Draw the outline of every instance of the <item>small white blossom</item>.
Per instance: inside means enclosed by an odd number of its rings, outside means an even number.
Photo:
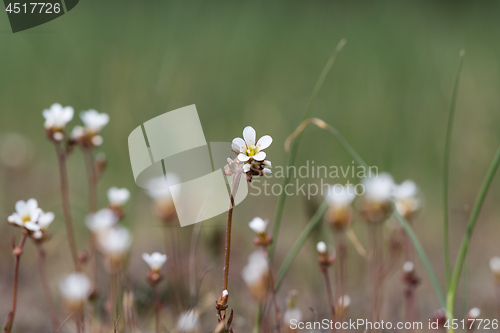
[[[71,138],[76,140],[84,136],[85,134],[85,129],[81,126],[78,125],[74,127],[70,135]]]
[[[128,250],[132,242],[132,238],[129,231],[122,227],[113,227],[99,234],[97,239],[100,250],[106,255],[110,256],[112,258],[116,258],[118,259],[124,256]]]
[[[45,118],[45,122],[44,127],[47,129],[51,129],[57,131],[63,130],[68,122],[72,120],[74,112],[73,108],[70,106],[64,107],[63,108],[61,104],[55,103],[48,109],[43,110],[43,117]]]
[[[327,245],[322,241],[321,241],[317,243],[317,249],[318,253],[323,254],[327,252]]]
[[[468,313],[468,318],[473,319],[475,319],[479,317],[481,313],[480,309],[476,307],[472,308]]]
[[[259,217],[255,217],[249,224],[249,226],[255,233],[259,234],[263,234],[266,232],[266,228],[268,223],[269,222],[264,220]]]
[[[239,152],[238,159],[243,162],[249,161],[250,157],[251,158],[258,161],[262,161],[266,158],[266,153],[262,151],[270,146],[272,142],[271,136],[267,135],[263,136],[256,142],[256,131],[250,126],[246,126],[243,132],[243,138],[245,139],[237,138],[233,139],[232,143],[232,147],[235,151]]]
[[[100,210],[97,212],[92,214],[88,214],[86,218],[86,225],[93,233],[98,234],[108,230],[114,226],[118,221],[118,216],[110,209],[106,208]]]
[[[412,262],[408,261],[406,261],[403,266],[403,272],[408,273],[410,273],[414,271],[414,264]]]
[[[155,272],[159,272],[164,264],[167,260],[167,255],[159,253],[160,252],[155,252],[151,254],[151,255],[147,253],[143,253],[142,256],[143,260],[147,263],[151,270]]]
[[[394,189],[395,185],[394,181],[391,175],[387,173],[382,173],[377,176],[372,177],[364,179],[363,184],[365,188],[365,196],[367,200],[377,203],[385,203],[390,201],[393,194]]]
[[[74,273],[70,274],[60,281],[59,286],[62,295],[67,302],[72,303],[83,303],[88,297],[91,291],[91,284],[87,276],[82,273]]]
[[[25,201],[21,200],[17,202],[15,206],[16,212],[8,217],[8,221],[9,223],[17,225],[21,227],[26,227],[26,223],[31,224],[28,222],[36,223],[42,213],[42,211],[38,206],[37,200],[32,198],[25,202]]]
[[[186,311],[180,314],[180,315],[177,322],[177,331],[180,332],[195,332],[199,327],[199,316],[198,312],[194,309],[188,311]]]
[[[39,218],[37,222],[38,230],[34,230],[33,237],[36,239],[40,239],[49,226],[53,221],[55,217],[54,213],[50,212],[44,212],[42,210]]]
[[[417,197],[418,193],[418,189],[415,183],[411,180],[407,180],[399,185],[395,185],[393,195],[396,207],[399,213],[405,217],[410,214],[418,210],[420,206],[419,198]]]
[[[349,306],[351,303],[351,299],[348,295],[344,295],[340,297],[337,303],[345,308],[349,307]]]
[[[352,203],[356,196],[355,188],[352,184],[348,184],[344,186],[340,184],[336,184],[328,187],[328,192],[326,198],[329,204],[329,205],[340,208],[344,208],[349,206]]]
[[[129,190],[125,188],[122,188],[112,187],[108,190],[107,195],[109,203],[113,206],[123,206],[129,200],[130,194]]]
[[[109,121],[109,115],[105,113],[100,113],[95,110],[91,109],[92,110],[85,111],[80,114],[81,119],[84,124],[85,130],[94,133],[99,133],[103,127],[107,125]]]
[[[496,275],[500,275],[500,257],[496,256],[491,258],[489,263],[491,271]]]
[[[262,282],[262,280],[266,278],[268,273],[268,262],[262,251],[254,251],[250,256],[247,265],[243,268],[242,275],[243,280],[250,286],[253,286]]]

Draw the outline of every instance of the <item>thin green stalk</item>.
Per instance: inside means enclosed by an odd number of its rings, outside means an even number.
[[[500,147],[499,147],[488,170],[470,216],[467,227],[466,233],[462,242],[453,273],[447,296],[447,315],[449,319],[453,319],[454,307],[454,300],[460,277],[467,253],[471,237],[480,212],[489,188],[500,163]],[[447,331],[451,333],[455,331],[451,328]]]
[[[448,207],[448,191],[449,169],[449,163],[453,120],[455,111],[456,100],[459,83],[459,80],[463,62],[465,51],[461,49],[459,56],[460,56],[459,65],[456,73],[450,104],[447,123],[444,152],[443,171],[442,201],[443,207],[443,221],[444,253],[445,259],[446,281],[446,285],[449,286],[451,277],[451,265],[449,245]]]
[[[445,307],[445,300],[440,286],[436,276],[432,267],[417,237],[406,219],[400,214],[398,212],[393,202],[392,203],[394,214],[401,224],[405,230],[408,236],[412,242],[415,249],[417,253],[422,261],[437,295],[440,303],[443,308]]]
[[[340,52],[347,41],[343,38],[337,45],[335,49],[326,64],[316,84],[302,118],[301,121],[303,121],[309,117],[315,104],[317,98],[323,84],[337,56]],[[286,197],[286,193],[283,191],[280,195],[275,215],[272,233],[272,237],[273,241],[269,248],[269,260],[272,262],[279,232]],[[300,136],[295,141],[293,145],[287,161],[287,167],[293,165],[296,157],[298,145],[300,141]],[[284,188],[290,182],[290,176],[288,172],[283,181],[282,188]]]
[[[294,259],[305,242],[313,230],[322,219],[323,215],[328,208],[328,204],[325,200],[310,220],[293,246],[288,254],[279,270],[274,288],[275,292],[277,293],[290,266]]]

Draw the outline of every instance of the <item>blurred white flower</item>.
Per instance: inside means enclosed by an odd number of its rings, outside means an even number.
[[[351,184],[343,185],[339,184],[328,186],[328,192],[326,196],[326,199],[330,206],[338,207],[339,208],[343,208],[348,207],[352,203],[356,196],[355,187]]]
[[[161,269],[164,264],[167,260],[167,255],[159,253],[160,252],[155,252],[151,254],[151,255],[147,253],[143,253],[142,256],[143,259],[148,265],[153,272],[158,273]]]
[[[489,263],[491,271],[499,278],[500,278],[500,257],[496,256],[491,258]]]
[[[319,254],[325,254],[327,252],[327,248],[326,244],[322,241],[321,241],[317,243],[317,250]]]
[[[126,228],[120,227],[115,226],[99,234],[97,238],[99,248],[104,254],[108,256],[112,259],[121,259],[126,253],[131,245],[132,239],[130,232]]]
[[[108,190],[107,195],[109,203],[113,206],[122,206],[126,204],[129,199],[130,195],[129,189],[123,188],[112,187]]]
[[[98,234],[108,230],[114,226],[118,221],[118,216],[110,209],[106,208],[98,211],[92,214],[88,214],[85,221],[86,225],[93,233]]]
[[[471,319],[475,319],[479,317],[481,313],[480,309],[476,307],[474,307],[468,312],[467,317]]]
[[[180,314],[180,315],[177,322],[177,331],[185,333],[198,331],[199,327],[199,316],[198,312],[194,309],[188,311],[186,311]]]
[[[258,300],[262,299],[266,295],[267,287],[267,279],[269,270],[268,262],[262,251],[254,251],[249,257],[248,264],[243,268],[242,273],[242,277],[245,282],[248,286],[253,297]]]
[[[259,217],[255,217],[249,224],[249,226],[257,235],[265,234],[268,222]]]
[[[290,322],[294,321],[294,323],[297,323],[301,321],[302,317],[302,312],[300,309],[293,307],[295,308],[290,308],[286,310],[283,316],[283,324],[289,327],[293,324]]]
[[[408,261],[406,261],[403,266],[403,272],[406,273],[412,273],[414,270],[414,264],[412,262]]]
[[[91,291],[91,285],[90,281],[86,275],[82,273],[73,273],[68,275],[60,281],[59,286],[60,291],[63,297],[68,303],[71,306],[78,306],[82,305],[84,301],[88,298]]]
[[[410,216],[420,208],[420,203],[418,197],[418,189],[415,183],[411,180],[407,180],[399,185],[395,185],[393,195],[395,203],[397,210],[400,214],[406,218],[410,217]]]
[[[343,306],[345,308],[349,307],[350,303],[351,305],[351,300],[350,296],[346,295],[340,296],[338,302],[339,306]]]
[[[250,157],[251,158],[258,161],[262,161],[266,158],[266,153],[262,151],[271,145],[272,141],[271,136],[267,135],[263,136],[256,142],[256,131],[250,126],[246,126],[243,131],[243,138],[245,139],[237,138],[233,139],[232,143],[232,147],[235,151],[239,152],[238,159],[243,162],[249,161]]]
[[[109,119],[109,115],[105,113],[100,113],[93,109],[87,111],[81,112],[80,117],[84,125],[86,131],[96,134],[100,132],[104,126],[108,125]]]
[[[69,122],[73,119],[74,111],[71,106],[64,107],[63,108],[61,104],[55,103],[48,109],[43,110],[42,114],[45,119],[44,127],[53,131],[58,132],[63,130],[67,124]]]
[[[384,203],[389,201],[392,197],[395,185],[394,181],[392,177],[389,173],[382,173],[377,176],[372,177],[364,179],[363,184],[365,188],[365,195],[366,199],[378,203]]]
[[[180,184],[180,179],[176,174],[172,173],[167,173],[166,178],[163,176],[152,178],[147,182],[147,193],[152,199],[157,200],[171,200],[172,196],[169,186],[166,180],[167,178],[172,185]]]

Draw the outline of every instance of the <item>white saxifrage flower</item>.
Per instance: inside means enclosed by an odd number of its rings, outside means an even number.
[[[111,187],[108,191],[107,193],[107,197],[109,202],[111,206],[115,206],[120,207],[126,204],[128,201],[130,197],[130,193],[128,189],[124,188]]]
[[[269,221],[263,220],[263,219],[259,217],[255,217],[249,224],[250,229],[251,229],[258,235],[265,235],[268,222]]]
[[[60,291],[63,297],[71,309],[77,309],[81,307],[89,296],[91,291],[91,285],[90,281],[86,275],[82,273],[73,273],[68,275],[60,281],[59,286]]]
[[[349,225],[352,213],[352,208],[351,206],[353,201],[356,197],[355,187],[351,184],[344,185],[336,184],[328,187],[328,192],[326,196],[326,201],[328,202],[329,206],[328,210],[325,216],[326,221],[334,228],[338,230],[342,230]]]
[[[87,215],[86,220],[86,225],[89,229],[91,231],[95,234],[99,234],[104,232],[115,226],[118,221],[118,216],[110,209],[106,208],[100,210],[95,213]]]
[[[180,314],[179,319],[178,317],[177,325],[176,327],[178,332],[186,333],[190,333],[199,331],[200,325],[199,320],[199,316],[198,312],[194,309],[188,311],[186,311]]]
[[[246,126],[243,132],[244,139],[238,137],[232,140],[232,150],[238,154],[236,160],[241,163],[244,163],[242,167],[243,172],[247,174],[247,181],[251,181],[252,176],[262,176],[265,174],[271,173],[271,162],[266,159],[266,154],[263,150],[269,147],[272,142],[271,136],[267,135],[263,136],[256,142],[256,131],[250,126]]]
[[[131,234],[126,228],[120,227],[115,226],[99,234],[97,238],[98,242],[98,246],[102,253],[107,256],[113,261],[121,261],[127,252],[131,244],[132,240]]]
[[[418,189],[415,183],[411,180],[407,180],[399,185],[395,185],[393,195],[397,211],[403,216],[407,219],[411,217],[417,212],[420,207],[420,202],[418,198]]]
[[[86,131],[92,133],[96,134],[100,132],[103,128],[105,126],[109,123],[109,115],[105,113],[100,113],[92,108],[91,110],[85,111],[80,114],[80,117],[84,125]]]
[[[61,141],[64,137],[64,133],[65,125],[72,120],[74,113],[74,109],[70,106],[64,107],[63,108],[61,104],[55,103],[48,109],[43,110],[42,114],[45,119],[44,126],[49,136],[50,137],[57,141]]]
[[[364,187],[364,194],[362,211],[365,217],[368,222],[380,222],[386,219],[392,212],[391,200],[394,192],[395,184],[391,175],[387,173],[382,173],[377,176],[364,179],[363,183]]]
[[[265,297],[267,289],[267,281],[269,270],[268,262],[262,251],[254,251],[250,256],[247,265],[243,268],[242,273],[242,277],[245,282],[248,286],[250,290],[251,295],[257,300],[261,300]]]
[[[159,273],[162,267],[167,260],[167,255],[157,252],[151,253],[153,254],[143,253],[142,256],[143,260],[147,263],[153,273]]]
[[[35,230],[33,234],[33,238],[37,239],[41,239],[45,234],[45,233],[49,226],[54,220],[55,216],[54,213],[50,212],[45,212],[41,211],[41,214],[37,222],[38,228],[38,230]]]

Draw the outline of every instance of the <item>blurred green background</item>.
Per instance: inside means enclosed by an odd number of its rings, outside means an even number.
[[[368,163],[393,174],[397,182],[413,178],[421,189],[426,206],[414,226],[442,282],[444,277],[441,223],[441,168],[447,112],[460,49],[466,50],[458,97],[452,145],[450,183],[450,216],[453,259],[462,236],[469,209],[500,139],[500,38],[499,2],[435,1],[246,1],[85,1],[57,20],[20,33],[11,33],[6,13],[0,15],[0,141],[2,165],[0,220],[12,212],[15,201],[35,197],[43,208],[60,214],[57,166],[52,144],[44,138],[42,110],[56,102],[74,107],[76,112],[93,108],[110,115],[110,124],[103,130],[104,144],[98,150],[106,153],[109,167],[100,184],[100,206],[106,205],[105,190],[111,186],[127,187],[133,193],[126,222],[137,234],[132,253],[131,266],[139,282],[145,268],[138,254],[154,250],[151,238],[163,245],[149,207],[150,202],[134,183],[128,156],[127,138],[132,129],[159,114],[195,103],[208,141],[229,141],[240,135],[244,126],[252,125],[259,135],[270,134],[275,141],[266,153],[274,165],[285,165],[284,140],[298,125],[319,74],[340,38],[348,41],[325,82],[312,114],[337,127]],[[489,257],[498,254],[500,179],[494,181],[472,242],[467,288],[463,288],[458,301],[482,308],[484,316],[493,318],[496,312],[492,295],[493,280],[488,267]],[[241,287],[240,270],[252,248],[246,223],[256,216],[272,219],[277,197],[250,197],[236,209],[234,233],[240,247],[235,248],[233,282]],[[297,288],[308,306],[325,307],[320,276],[311,242],[300,254],[283,289],[281,300],[291,288]],[[314,160],[316,165],[351,165],[351,158],[327,134],[313,128],[307,130],[297,158],[297,165]],[[291,197],[285,209],[277,256],[279,264],[310,215],[310,205],[304,197]],[[82,249],[87,235],[83,222],[87,193],[85,169],[80,151],[70,158],[71,196]],[[366,310],[365,269],[353,249],[349,283],[353,302],[352,317],[360,317]],[[15,230],[5,223],[1,226],[0,299],[10,299],[12,275],[10,240]],[[62,229],[63,222],[59,218],[53,225],[54,239],[48,255],[61,260],[54,264],[54,287],[61,272],[71,271]],[[424,279],[420,299],[422,319],[426,320],[438,306],[423,270],[419,270]],[[218,261],[211,273],[216,293],[222,272]],[[211,229],[224,230],[224,215],[207,222]],[[366,245],[366,227],[356,220],[353,228]],[[24,274],[37,274],[35,261],[27,256]],[[30,295],[23,295],[19,307],[26,306]],[[33,312],[43,316],[44,308],[34,307]],[[251,324],[255,309],[246,309]],[[12,139],[12,133],[18,133],[25,139]],[[76,116],[69,128],[81,121]],[[189,235],[191,227],[179,232]],[[0,316],[8,312],[4,304]],[[36,293],[42,295],[37,281]]]

